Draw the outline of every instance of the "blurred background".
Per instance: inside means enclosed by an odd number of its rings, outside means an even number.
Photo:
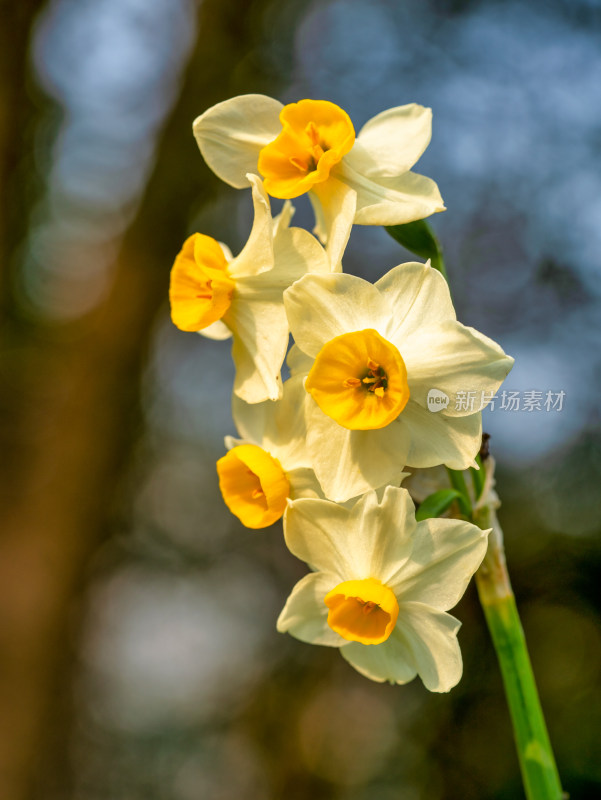
[[[599,575],[601,511],[601,168],[601,3],[596,0],[548,0],[544,3],[483,0],[77,0],[0,2],[1,322],[0,353],[0,795],[3,800],[306,800],[507,800],[523,796],[499,674],[473,586],[454,613],[463,621],[464,680],[448,695],[429,694],[417,680],[404,688],[373,684],[355,673],[333,650],[305,645],[275,631],[276,616],[304,567],[285,550],[279,526],[255,534],[242,528],[221,502],[214,468],[226,434],[234,433],[229,408],[233,374],[227,345],[180,332],[170,324],[167,297],[170,266],[185,237],[197,229],[241,249],[251,225],[250,193],[222,185],[204,164],[191,134],[192,119],[212,104],[240,93],[261,92],[288,102],[304,97],[329,99],[349,111],[357,129],[380,110],[413,101],[434,108],[433,142],[415,169],[437,180],[449,210],[432,220],[445,248],[459,319],[496,339],[517,360],[506,390],[565,393],[562,408],[529,412],[497,407],[483,419],[497,460],[508,560],[565,788],[574,800],[601,796],[601,649]],[[381,229],[355,228],[344,269],[373,280],[408,257]],[[299,201],[295,224],[312,225],[308,207]]]

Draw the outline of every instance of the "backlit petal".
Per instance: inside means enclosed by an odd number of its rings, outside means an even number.
[[[315,185],[309,196],[316,214],[317,224],[314,231],[327,245],[327,253],[330,260],[332,271],[342,271],[341,261],[349,239],[356,211],[357,196],[355,190],[331,176],[328,181]]]
[[[336,583],[336,577],[322,572],[308,574],[295,585],[277,621],[277,630],[282,633],[288,632],[296,638],[309,643],[338,647],[346,643],[345,639],[331,629],[327,623],[328,609],[324,602],[324,597]]]
[[[282,384],[280,371],[287,349],[289,337],[288,325],[283,305],[279,302],[243,299],[235,297],[224,320],[233,332],[232,355],[236,369],[234,392],[247,403],[256,403],[268,400],[277,400],[282,394]]]
[[[411,467],[432,467],[442,463],[453,469],[466,469],[476,464],[474,460],[480,448],[482,430],[481,413],[460,417],[451,417],[441,413],[434,413],[416,403],[409,401],[400,419],[396,424],[402,424],[410,440],[411,444],[405,463]]]
[[[410,433],[408,428],[397,421],[382,429],[366,431],[352,431],[344,428],[324,414],[309,396],[307,410],[307,445],[314,469],[326,496],[337,502],[343,502],[362,493],[389,484],[399,484],[410,447]]]
[[[403,224],[430,216],[445,209],[437,184],[431,179],[413,172],[407,172],[397,177],[367,177],[356,171],[345,159],[332,170],[332,174],[357,192],[357,208],[354,224],[375,225],[390,225]]]
[[[415,262],[409,262],[393,268],[374,284],[388,303],[390,315],[386,336],[401,349],[407,337],[427,326],[456,319],[455,313],[447,282],[439,271],[426,264]]]
[[[310,274],[303,277],[284,293],[284,300],[292,334],[297,344],[306,354],[315,357],[325,342],[346,332],[372,328],[382,334],[386,324],[388,308],[386,302],[375,287],[368,282],[355,276],[344,274],[318,275]]]
[[[361,129],[354,147],[347,157],[355,170],[368,177],[374,176],[393,177],[405,173],[416,163],[427,147],[431,139],[432,117],[431,109],[415,104],[409,104],[384,111],[369,120]]]
[[[247,173],[257,173],[257,163],[260,150],[277,136],[281,129],[279,114],[283,106],[276,100],[263,95],[250,94],[235,97],[212,106],[195,120],[193,128],[196,141],[207,164],[219,178],[236,188],[248,188]]]
[[[377,645],[365,645],[357,643],[344,644],[340,650],[341,655],[361,674],[374,681],[401,684],[407,683],[415,678],[417,671],[414,665],[413,654],[404,640],[399,637],[395,631],[384,643]]]
[[[412,602],[400,604],[396,633],[405,643],[410,652],[417,671],[426,688],[435,692],[447,692],[459,682],[463,669],[462,658],[457,637],[457,632],[461,623],[449,614],[439,611],[421,603]]]
[[[387,583],[403,603],[413,601],[427,604],[441,611],[446,611],[454,607],[463,595],[472,576],[479,566],[486,552],[488,535],[475,525],[461,520],[441,519],[428,519],[418,523],[413,533],[413,549],[409,558],[395,576],[388,578]]]
[[[403,340],[402,351],[407,368],[412,400],[425,407],[429,389],[436,388],[446,393],[451,399],[443,414],[450,416],[465,416],[480,410],[481,393],[495,393],[513,365],[513,358],[507,356],[497,343],[475,330],[453,320],[446,320],[437,325],[425,326]],[[456,393],[474,391],[475,403],[472,408],[457,407],[455,400]]]
[[[389,575],[394,575],[409,556],[412,546],[411,533],[415,527],[414,508],[407,490],[388,486],[379,502],[376,492],[367,492],[348,508],[326,500],[302,499],[291,503],[286,517],[285,534],[287,545],[293,554],[316,569],[340,576],[336,583],[351,579],[377,578],[386,584]]]

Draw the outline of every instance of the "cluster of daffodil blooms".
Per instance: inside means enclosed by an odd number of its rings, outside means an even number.
[[[177,327],[215,339],[232,338],[232,354],[236,369],[232,410],[239,438],[226,438],[227,453],[216,463],[221,491],[228,508],[249,528],[261,529],[283,518],[285,542],[292,553],[308,565],[308,574],[293,588],[276,627],[306,642],[335,647],[356,670],[374,680],[404,684],[419,675],[428,690],[447,691],[461,679],[462,661],[457,639],[458,621],[447,612],[458,602],[486,553],[488,532],[463,519],[427,519],[417,522],[411,496],[401,485],[406,470],[444,465],[456,471],[474,467],[481,444],[481,414],[448,406],[437,414],[428,410],[427,395],[433,387],[451,396],[468,389],[492,398],[514,362],[494,341],[457,321],[445,277],[428,263],[407,263],[395,266],[374,284],[342,271],[343,256],[353,224],[390,226],[409,223],[445,209],[435,181],[410,171],[430,142],[431,110],[412,104],[387,110],[370,120],[357,134],[344,110],[325,100],[305,100],[285,106],[263,95],[244,95],[213,106],[194,122],[194,134],[209,168],[232,187],[251,189],[255,217],[247,244],[235,258],[224,244],[200,232],[188,237],[174,263],[170,291],[172,318]],[[316,217],[315,234],[290,226],[294,210],[290,200],[308,192]],[[272,218],[269,196],[285,200],[281,214]],[[282,382],[281,373],[291,334],[295,342],[288,354],[289,379]]]

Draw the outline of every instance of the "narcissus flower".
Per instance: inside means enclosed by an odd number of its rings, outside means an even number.
[[[249,176],[254,206],[254,222],[247,244],[235,259],[226,247],[208,236],[196,233],[187,239],[176,259],[171,273],[170,292],[171,315],[175,325],[185,331],[196,331],[210,338],[219,339],[233,338],[232,354],[236,369],[234,392],[249,403],[276,400],[282,392],[280,372],[289,341],[289,329],[282,301],[283,291],[307,271],[330,271],[329,263],[325,251],[311,234],[301,229],[287,227],[293,210],[287,205],[279,217],[272,219],[269,200],[257,176]]]
[[[304,392],[302,375],[285,382],[281,400],[250,405],[234,396],[232,409],[235,423],[241,438],[226,437],[227,454],[217,462],[220,490],[227,506],[247,527],[257,529],[269,526],[283,516],[289,499],[311,496],[322,497],[321,491],[312,469],[306,447],[306,430],[303,410]]]
[[[338,265],[347,242],[352,223],[370,225],[396,225],[420,219],[445,209],[436,182],[410,171],[428,145],[431,137],[431,110],[413,103],[387,110],[368,121],[356,136],[352,122],[345,111],[330,101],[306,99],[284,106],[276,100],[262,95],[242,95],[214,105],[194,121],[194,133],[202,154],[210,168],[224,181],[237,188],[246,188],[246,172],[263,175],[265,188],[270,195],[280,198],[295,198],[308,191],[317,219],[316,232],[327,245],[333,267]]]
[[[407,491],[402,488],[386,487],[380,503],[375,492],[366,493],[350,509],[321,499],[301,499],[292,503],[287,513],[285,529],[286,543],[294,555],[312,566],[315,571],[303,578],[294,588],[277,622],[278,629],[306,642],[340,648],[341,655],[356,669],[371,680],[405,684],[418,674],[429,691],[444,692],[456,685],[462,675],[462,660],[456,634],[461,623],[446,612],[458,602],[486,552],[488,533],[465,521],[430,519],[416,524],[413,505]]]
[[[481,414],[454,401],[457,392],[474,392],[474,396],[490,400],[514,363],[493,340],[457,322],[448,287],[442,275],[427,264],[407,263],[392,269],[374,285],[347,274],[306,275],[285,292],[284,301],[296,347],[290,363],[294,372],[306,375],[307,444],[313,466],[327,498],[341,502],[370,489],[397,481],[400,466],[429,467],[443,463],[455,470],[475,466],[474,459],[481,445]],[[428,409],[427,398],[431,388],[447,395],[448,406],[435,414]]]

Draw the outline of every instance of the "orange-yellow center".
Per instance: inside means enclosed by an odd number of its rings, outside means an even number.
[[[351,120],[343,109],[328,101],[306,99],[283,107],[280,116],[282,131],[275,139],[261,150],[258,161],[258,171],[263,176],[265,190],[274,197],[285,199],[301,196],[316,184],[327,180],[331,170],[354,145],[355,133]]]
[[[321,409],[325,413],[344,427],[353,430],[366,430],[383,428],[399,416],[407,403],[410,395],[405,364],[398,349],[373,329],[359,331],[343,334],[327,342],[320,350],[306,380],[305,387]]]
[[[327,620],[329,626],[347,640],[359,642],[363,644],[379,644],[387,640],[395,627],[399,611],[398,601],[392,590],[374,577],[360,580],[351,580],[340,583],[325,596],[324,601],[329,610]]]
[[[227,454],[217,461],[217,468],[220,489],[225,503],[233,514],[237,516],[246,527],[256,529],[269,526],[279,519],[284,513],[290,492],[290,483],[279,461],[257,445],[240,445],[231,449]]]
[[[229,274],[227,262],[219,243],[211,237],[197,233],[188,238],[176,258],[171,273],[169,294],[172,320],[177,327],[185,331],[198,331],[210,325],[223,317],[230,305],[235,283]]]

